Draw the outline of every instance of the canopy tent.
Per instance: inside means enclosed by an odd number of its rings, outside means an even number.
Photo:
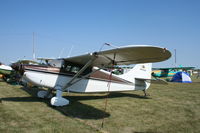
[[[192,81],[190,77],[187,73],[183,72],[177,72],[173,77],[171,81],[171,82],[175,82],[186,83],[192,83]]]

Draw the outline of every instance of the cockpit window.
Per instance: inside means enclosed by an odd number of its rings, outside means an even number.
[[[76,73],[80,70],[80,67],[74,66],[71,68],[71,72]]]
[[[79,72],[83,66],[84,65],[81,65],[69,62],[65,62],[62,67],[61,70],[61,72],[66,73],[75,74]],[[81,75],[85,75],[91,72],[92,70],[90,67],[86,69]]]
[[[68,65],[64,68],[66,72],[70,72],[72,66],[70,65]]]

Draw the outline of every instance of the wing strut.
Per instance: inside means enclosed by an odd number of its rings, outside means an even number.
[[[90,60],[83,66],[79,72],[75,74],[71,80],[67,83],[66,84],[62,89],[64,91],[65,90],[75,83],[81,80],[76,81],[73,83],[74,80],[79,76],[80,76],[80,74],[90,66],[96,59],[97,57],[98,59],[97,53],[92,53],[91,56],[92,56]],[[86,77],[85,75],[84,77]],[[69,92],[69,89],[68,90]]]
[[[77,81],[72,82],[65,88],[63,88],[65,92],[65,90],[68,90],[69,93],[69,89],[66,89],[68,88],[72,85],[80,81],[85,78],[98,71],[102,69],[103,68],[99,68],[86,75],[81,77],[82,78],[75,80]]]
[[[56,96],[51,99],[51,105],[56,106],[62,106],[67,105],[69,104],[69,100],[66,99],[62,97],[62,94],[64,90],[68,89],[69,92],[69,87],[80,80],[78,80],[73,83],[74,80],[85,70],[98,58],[97,53],[92,53],[91,55],[91,59],[84,65],[78,73],[74,75],[74,77],[61,88],[60,86],[56,86],[55,88],[57,92],[56,91]]]

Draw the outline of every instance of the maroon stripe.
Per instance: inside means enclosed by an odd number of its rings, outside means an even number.
[[[45,66],[33,65],[27,65],[23,67],[26,69],[24,70],[27,70],[41,72],[55,74],[64,75],[73,77],[75,74],[76,73],[66,72],[62,72],[61,73],[60,68],[54,67]],[[105,73],[101,71],[98,71],[94,73],[89,76],[88,78],[93,79],[107,81],[109,82],[111,79],[111,82],[116,82],[124,84],[132,84],[132,82],[130,82],[121,78],[117,77],[114,75],[111,76],[111,78],[109,73]]]

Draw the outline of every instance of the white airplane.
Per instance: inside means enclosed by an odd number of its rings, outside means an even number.
[[[37,95],[41,98],[45,98],[49,97],[52,91],[56,89],[56,96],[51,99],[51,105],[56,106],[63,106],[69,104],[69,100],[62,97],[62,92],[67,91],[84,93],[101,92],[126,91],[137,90],[141,90],[145,92],[150,86],[151,72],[153,62],[160,62],[166,60],[171,57],[171,53],[166,48],[162,48],[153,46],[141,45],[135,46],[129,46],[121,47],[109,50],[101,51],[68,58],[63,58],[49,61],[49,66],[31,65],[24,66],[24,71],[23,78],[27,81],[37,86],[45,87],[49,88],[48,91],[39,91]],[[129,65],[132,64],[138,64],[132,69],[127,73],[120,75],[116,75],[104,70],[106,68],[111,68],[117,65]],[[145,63],[147,64],[140,64]],[[110,83],[110,85],[107,84]]]
[[[3,77],[6,81],[7,79],[8,78],[9,78],[13,70],[10,66],[5,65],[1,63],[0,64],[0,74],[4,76]]]

